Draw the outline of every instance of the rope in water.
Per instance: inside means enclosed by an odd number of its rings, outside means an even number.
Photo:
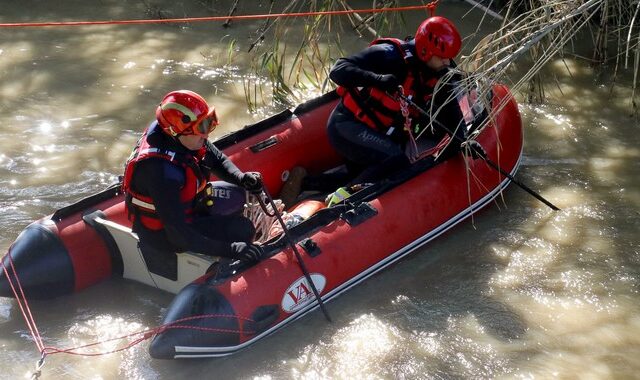
[[[62,353],[83,356],[100,356],[119,352],[130,348],[158,334],[171,329],[189,329],[212,333],[222,333],[251,334],[256,332],[243,329],[228,329],[189,325],[183,323],[197,320],[226,318],[235,320],[239,322],[248,323],[255,322],[251,319],[237,315],[215,314],[194,315],[176,320],[172,322],[122,336],[70,348],[63,349],[44,345],[42,337],[38,329],[17,273],[13,260],[10,247],[7,254],[9,265],[5,265],[4,260],[0,260],[0,265],[7,279],[34,342],[41,356],[36,366],[36,371],[32,374],[32,378],[39,378],[42,366],[47,355]],[[107,351],[97,352],[79,351],[87,348],[101,345],[115,341],[127,339],[137,337],[124,346]]]
[[[59,353],[81,356],[100,356],[114,353],[126,350],[167,330],[176,329],[189,329],[204,332],[215,333],[238,334],[255,334],[255,331],[244,329],[230,329],[188,325],[183,323],[197,320],[210,319],[218,319],[222,318],[229,319],[233,319],[247,323],[255,322],[254,320],[235,315],[219,314],[204,314],[185,317],[172,322],[144,330],[117,337],[91,343],[75,347],[63,349],[52,347],[43,347],[43,355],[49,355]],[[80,350],[105,344],[111,342],[128,339],[136,336],[140,336],[121,347],[107,351],[97,352],[80,351]]]
[[[300,12],[285,13],[243,15],[212,16],[206,17],[171,18],[163,19],[114,20],[90,21],[73,21],[49,22],[0,23],[0,27],[4,28],[37,27],[57,27],[80,26],[111,25],[129,25],[152,24],[177,23],[187,23],[213,21],[246,20],[256,20],[276,18],[286,18],[316,16],[323,16],[346,15],[358,13],[373,14],[380,13],[423,10],[428,10],[432,12],[437,5],[438,0],[424,5],[406,6],[400,7],[340,10]]]
[[[16,270],[11,253],[13,245],[9,249],[7,255],[9,259],[9,265],[14,275],[11,275],[8,268],[4,265],[4,260],[0,261],[3,270],[20,309],[23,317],[39,352],[42,353],[44,349],[44,345],[42,339],[27,301]]]

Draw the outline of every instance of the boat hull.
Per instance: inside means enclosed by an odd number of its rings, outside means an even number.
[[[322,210],[299,226],[292,228],[292,234],[312,280],[324,302],[328,301],[426,244],[491,202],[508,185],[509,180],[481,160],[474,160],[459,154],[430,168],[399,179],[391,178],[387,181],[394,185],[359,198],[357,193],[345,203]],[[218,266],[182,289],[169,307],[162,325],[150,344],[151,356],[163,359],[209,357],[229,355],[268,335],[317,308],[318,304],[292,250],[283,236],[265,244],[269,256],[250,268]],[[4,266],[16,272],[28,298],[50,298],[75,292],[108,278],[122,276],[123,268],[122,252],[94,221],[96,215],[130,228],[119,189],[115,187],[33,223],[20,235],[3,261]],[[270,193],[278,194],[290,169],[301,165],[313,174],[340,165],[341,159],[329,144],[325,127],[327,118],[338,100],[335,94],[329,94],[222,138],[215,143],[243,170],[259,170]],[[496,86],[493,90],[492,106],[495,111],[493,121],[476,137],[491,159],[505,171],[515,174],[521,158],[523,141],[522,126],[517,106],[506,87]],[[6,274],[0,274],[0,296],[13,296]],[[48,277],[38,273],[47,271],[47,260],[55,262],[53,274]]]
[[[323,301],[327,302],[424,245],[490,203],[511,182],[481,160],[473,160],[459,155],[409,180],[366,203],[375,212],[360,223],[350,223],[347,218],[339,218],[309,236],[319,253],[312,255],[299,244],[299,250]],[[177,296],[163,322],[165,326],[182,326],[156,335],[150,346],[150,354],[156,358],[195,358],[225,356],[233,353],[268,335],[317,308],[318,304],[296,261],[294,253],[288,248],[256,266],[224,281],[217,281],[213,275],[207,275],[190,285]],[[486,149],[489,157],[506,171],[515,174],[521,158],[523,137],[520,118],[514,100],[509,100],[498,114],[495,124],[479,135],[478,140]],[[496,88],[494,102],[495,107],[511,95],[503,88]],[[211,310],[203,307],[199,296],[208,292],[214,293]],[[199,332],[198,344],[191,340],[194,332]],[[219,314],[221,305],[225,305],[223,314]],[[237,324],[229,324],[234,319]]]

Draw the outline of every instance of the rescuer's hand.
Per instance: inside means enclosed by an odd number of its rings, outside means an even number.
[[[234,259],[240,260],[244,262],[251,263],[258,262],[262,256],[264,252],[261,246],[250,243],[239,242],[235,242],[231,244],[231,246],[234,253]]]
[[[256,172],[245,172],[241,180],[241,186],[251,193],[254,194],[258,194],[262,191],[263,185],[262,179],[260,173]]]
[[[377,81],[376,87],[391,94],[395,94],[398,89],[398,86],[401,85],[400,81],[395,75],[391,74],[380,74]]]

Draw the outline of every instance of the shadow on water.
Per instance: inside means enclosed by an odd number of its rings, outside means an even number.
[[[336,323],[328,324],[318,310],[232,357],[199,361],[150,361],[144,343],[122,353],[90,359],[61,355],[49,357],[44,372],[53,378],[135,378],[156,379],[181,377],[264,378],[490,378],[504,376],[539,377],[592,375],[597,378],[628,377],[637,371],[639,316],[640,244],[638,240],[640,197],[636,178],[640,178],[637,121],[627,118],[629,91],[594,84],[587,66],[572,63],[572,78],[553,68],[549,77],[558,77],[562,92],[548,88],[552,99],[545,105],[526,105],[521,108],[525,118],[525,159],[517,177],[564,210],[555,214],[513,185],[504,193],[506,207],[493,205],[477,214],[474,225],[466,221],[392,267],[360,284],[327,305]],[[103,187],[122,171],[122,165],[142,128],[151,120],[158,101],[169,90],[187,87],[213,99],[227,129],[220,128],[220,135],[252,121],[241,94],[246,61],[222,67],[228,35],[245,42],[260,23],[241,22],[228,31],[215,24],[170,25],[2,30],[0,37],[0,93],[3,97],[0,115],[0,245],[7,246],[29,222]],[[109,281],[70,297],[49,302],[35,302],[31,305],[47,344],[65,347],[121,335],[157,325],[172,296],[126,281]],[[2,22],[44,20],[54,20],[115,19],[148,17],[143,2],[89,2],[77,0],[58,7],[49,2],[31,1],[3,9]],[[0,364],[8,377],[20,378],[39,359],[14,301],[0,301]],[[204,15],[197,3],[163,2],[174,15]]]

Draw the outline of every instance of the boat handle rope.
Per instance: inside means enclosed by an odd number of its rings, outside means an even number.
[[[278,210],[272,197],[267,188],[263,184],[262,191],[267,201],[272,208],[274,214],[282,228],[288,244],[291,248],[295,255],[300,268],[310,287],[317,301],[317,302],[325,317],[329,322],[333,322],[315,285],[300,253],[294,241],[289,232],[289,230],[282,218],[281,214]],[[258,200],[265,213],[267,212],[267,206],[261,196],[257,196]]]
[[[0,260],[0,266],[8,281],[33,340],[41,356],[36,363],[34,372],[30,374],[30,379],[40,379],[47,355],[62,353],[73,355],[91,357],[112,354],[129,349],[140,343],[151,338],[155,335],[171,329],[189,329],[212,333],[219,333],[254,334],[258,331],[242,329],[223,329],[190,325],[182,323],[195,320],[221,318],[234,319],[249,323],[256,322],[252,319],[238,315],[220,314],[209,314],[197,315],[181,318],[169,323],[117,337],[69,348],[58,348],[50,346],[45,346],[36,324],[23,289],[11,255],[13,244],[7,253],[9,264],[5,265],[4,260]],[[122,347],[102,352],[79,352],[78,350],[120,340],[127,339],[138,336]]]
[[[555,211],[559,211],[560,209],[549,201],[533,190],[524,184],[517,180],[509,173],[504,170],[497,164],[487,157],[485,153],[477,150],[472,146],[467,146],[471,149],[491,167],[507,178],[511,181]],[[422,115],[428,118],[431,116],[422,108],[401,92],[397,91],[395,95],[412,107]],[[456,135],[446,126],[436,120],[433,120],[435,125],[445,131],[456,140],[461,143],[465,143],[465,140]],[[392,93],[387,95],[393,97]]]

